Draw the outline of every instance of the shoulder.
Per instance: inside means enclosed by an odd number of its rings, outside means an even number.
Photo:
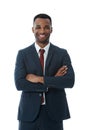
[[[34,47],[34,43],[32,44],[31,45],[19,50],[20,51],[25,52],[33,48]]]
[[[22,57],[26,57],[27,55],[31,55],[31,54],[35,48],[34,45],[34,43],[29,46],[25,48],[18,50],[17,57],[20,57],[18,58]]]
[[[67,50],[68,49],[61,48],[55,45],[51,44],[51,48],[53,49],[50,49],[54,51],[51,51],[55,54],[54,55],[60,58],[66,59],[66,61],[71,61],[70,55],[69,54]]]
[[[54,49],[54,52],[62,53],[66,53],[68,51],[64,48],[62,48],[51,43],[50,46],[53,51]]]
[[[19,50],[18,52],[24,54],[28,53],[34,49],[35,47],[34,48],[34,43],[29,46]]]

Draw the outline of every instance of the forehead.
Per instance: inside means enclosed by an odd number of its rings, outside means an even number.
[[[46,19],[44,18],[37,18],[36,20],[35,18],[34,24],[39,25],[51,25],[50,21],[47,17]]]

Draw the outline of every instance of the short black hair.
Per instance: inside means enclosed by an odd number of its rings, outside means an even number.
[[[51,24],[52,24],[52,20],[50,16],[46,14],[42,13],[41,13],[37,15],[36,15],[33,20],[34,23],[36,19],[39,18],[49,19]]]

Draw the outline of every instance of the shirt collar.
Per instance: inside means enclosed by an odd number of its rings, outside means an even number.
[[[48,52],[50,45],[50,43],[49,43],[43,48],[42,48],[36,43],[35,42],[35,47],[38,54],[40,49],[44,49],[45,51],[45,53],[49,53]]]

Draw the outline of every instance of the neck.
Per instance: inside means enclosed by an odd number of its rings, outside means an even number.
[[[36,43],[42,48],[43,48],[49,44],[47,43],[43,43],[45,44],[41,43]]]

